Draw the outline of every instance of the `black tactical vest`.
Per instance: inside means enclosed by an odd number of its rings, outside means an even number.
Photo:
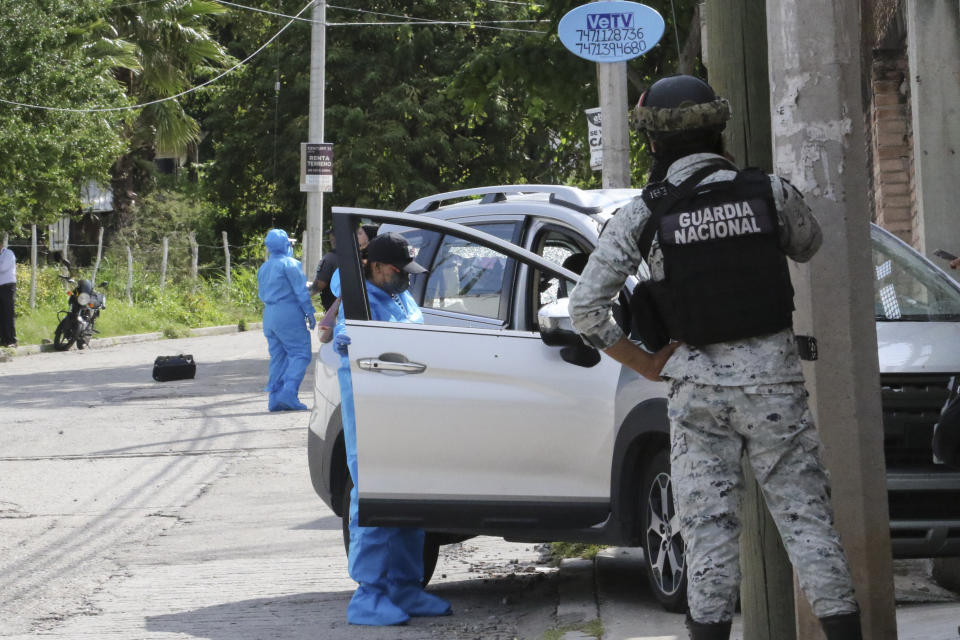
[[[779,245],[779,222],[768,175],[757,169],[740,170],[734,180],[707,184],[690,189],[674,204],[664,211],[658,211],[658,204],[675,188],[662,183],[644,189],[644,200],[654,213],[646,225],[655,224],[660,247],[664,258],[665,281],[653,284],[651,291],[656,307],[670,337],[694,346],[700,346],[770,334],[792,326],[793,292],[785,255]],[[650,249],[642,246],[646,258]]]

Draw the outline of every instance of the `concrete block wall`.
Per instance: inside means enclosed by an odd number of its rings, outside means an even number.
[[[918,239],[918,223],[913,174],[913,147],[907,58],[904,50],[876,51],[871,71],[873,98],[870,115],[871,119],[873,171],[873,198],[876,209],[876,223],[916,247]]]

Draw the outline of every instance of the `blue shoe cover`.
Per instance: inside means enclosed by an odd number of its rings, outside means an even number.
[[[347,620],[350,624],[380,626],[388,626],[405,624],[409,621],[410,617],[390,600],[385,592],[372,586],[361,584],[355,592],[347,608]]]
[[[285,409],[280,403],[277,398],[277,394],[274,392],[270,392],[268,400],[268,410],[271,412],[283,411]]]
[[[299,400],[295,394],[282,391],[276,394],[277,403],[281,410],[300,411],[304,411],[309,408]]]
[[[449,602],[439,597],[424,591],[419,583],[406,583],[401,585],[391,584],[388,592],[391,601],[412,617],[443,616],[452,614],[452,608]]]

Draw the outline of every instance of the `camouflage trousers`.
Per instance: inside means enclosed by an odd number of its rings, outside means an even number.
[[[818,618],[857,611],[848,563],[834,527],[828,476],[819,458],[820,441],[807,405],[807,394],[801,382],[741,387],[706,386],[677,381],[670,386],[668,409],[671,426],[671,474],[680,530],[685,541],[689,613],[696,622],[710,623],[730,620],[734,613],[740,584],[739,537],[741,531],[740,510],[744,485],[740,460],[744,451],[748,457],[799,580],[800,585]]]

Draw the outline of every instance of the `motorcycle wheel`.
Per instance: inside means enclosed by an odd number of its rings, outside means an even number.
[[[60,351],[65,351],[69,349],[75,341],[73,327],[73,323],[70,316],[65,316],[60,322],[56,329],[53,344],[55,350]]]

